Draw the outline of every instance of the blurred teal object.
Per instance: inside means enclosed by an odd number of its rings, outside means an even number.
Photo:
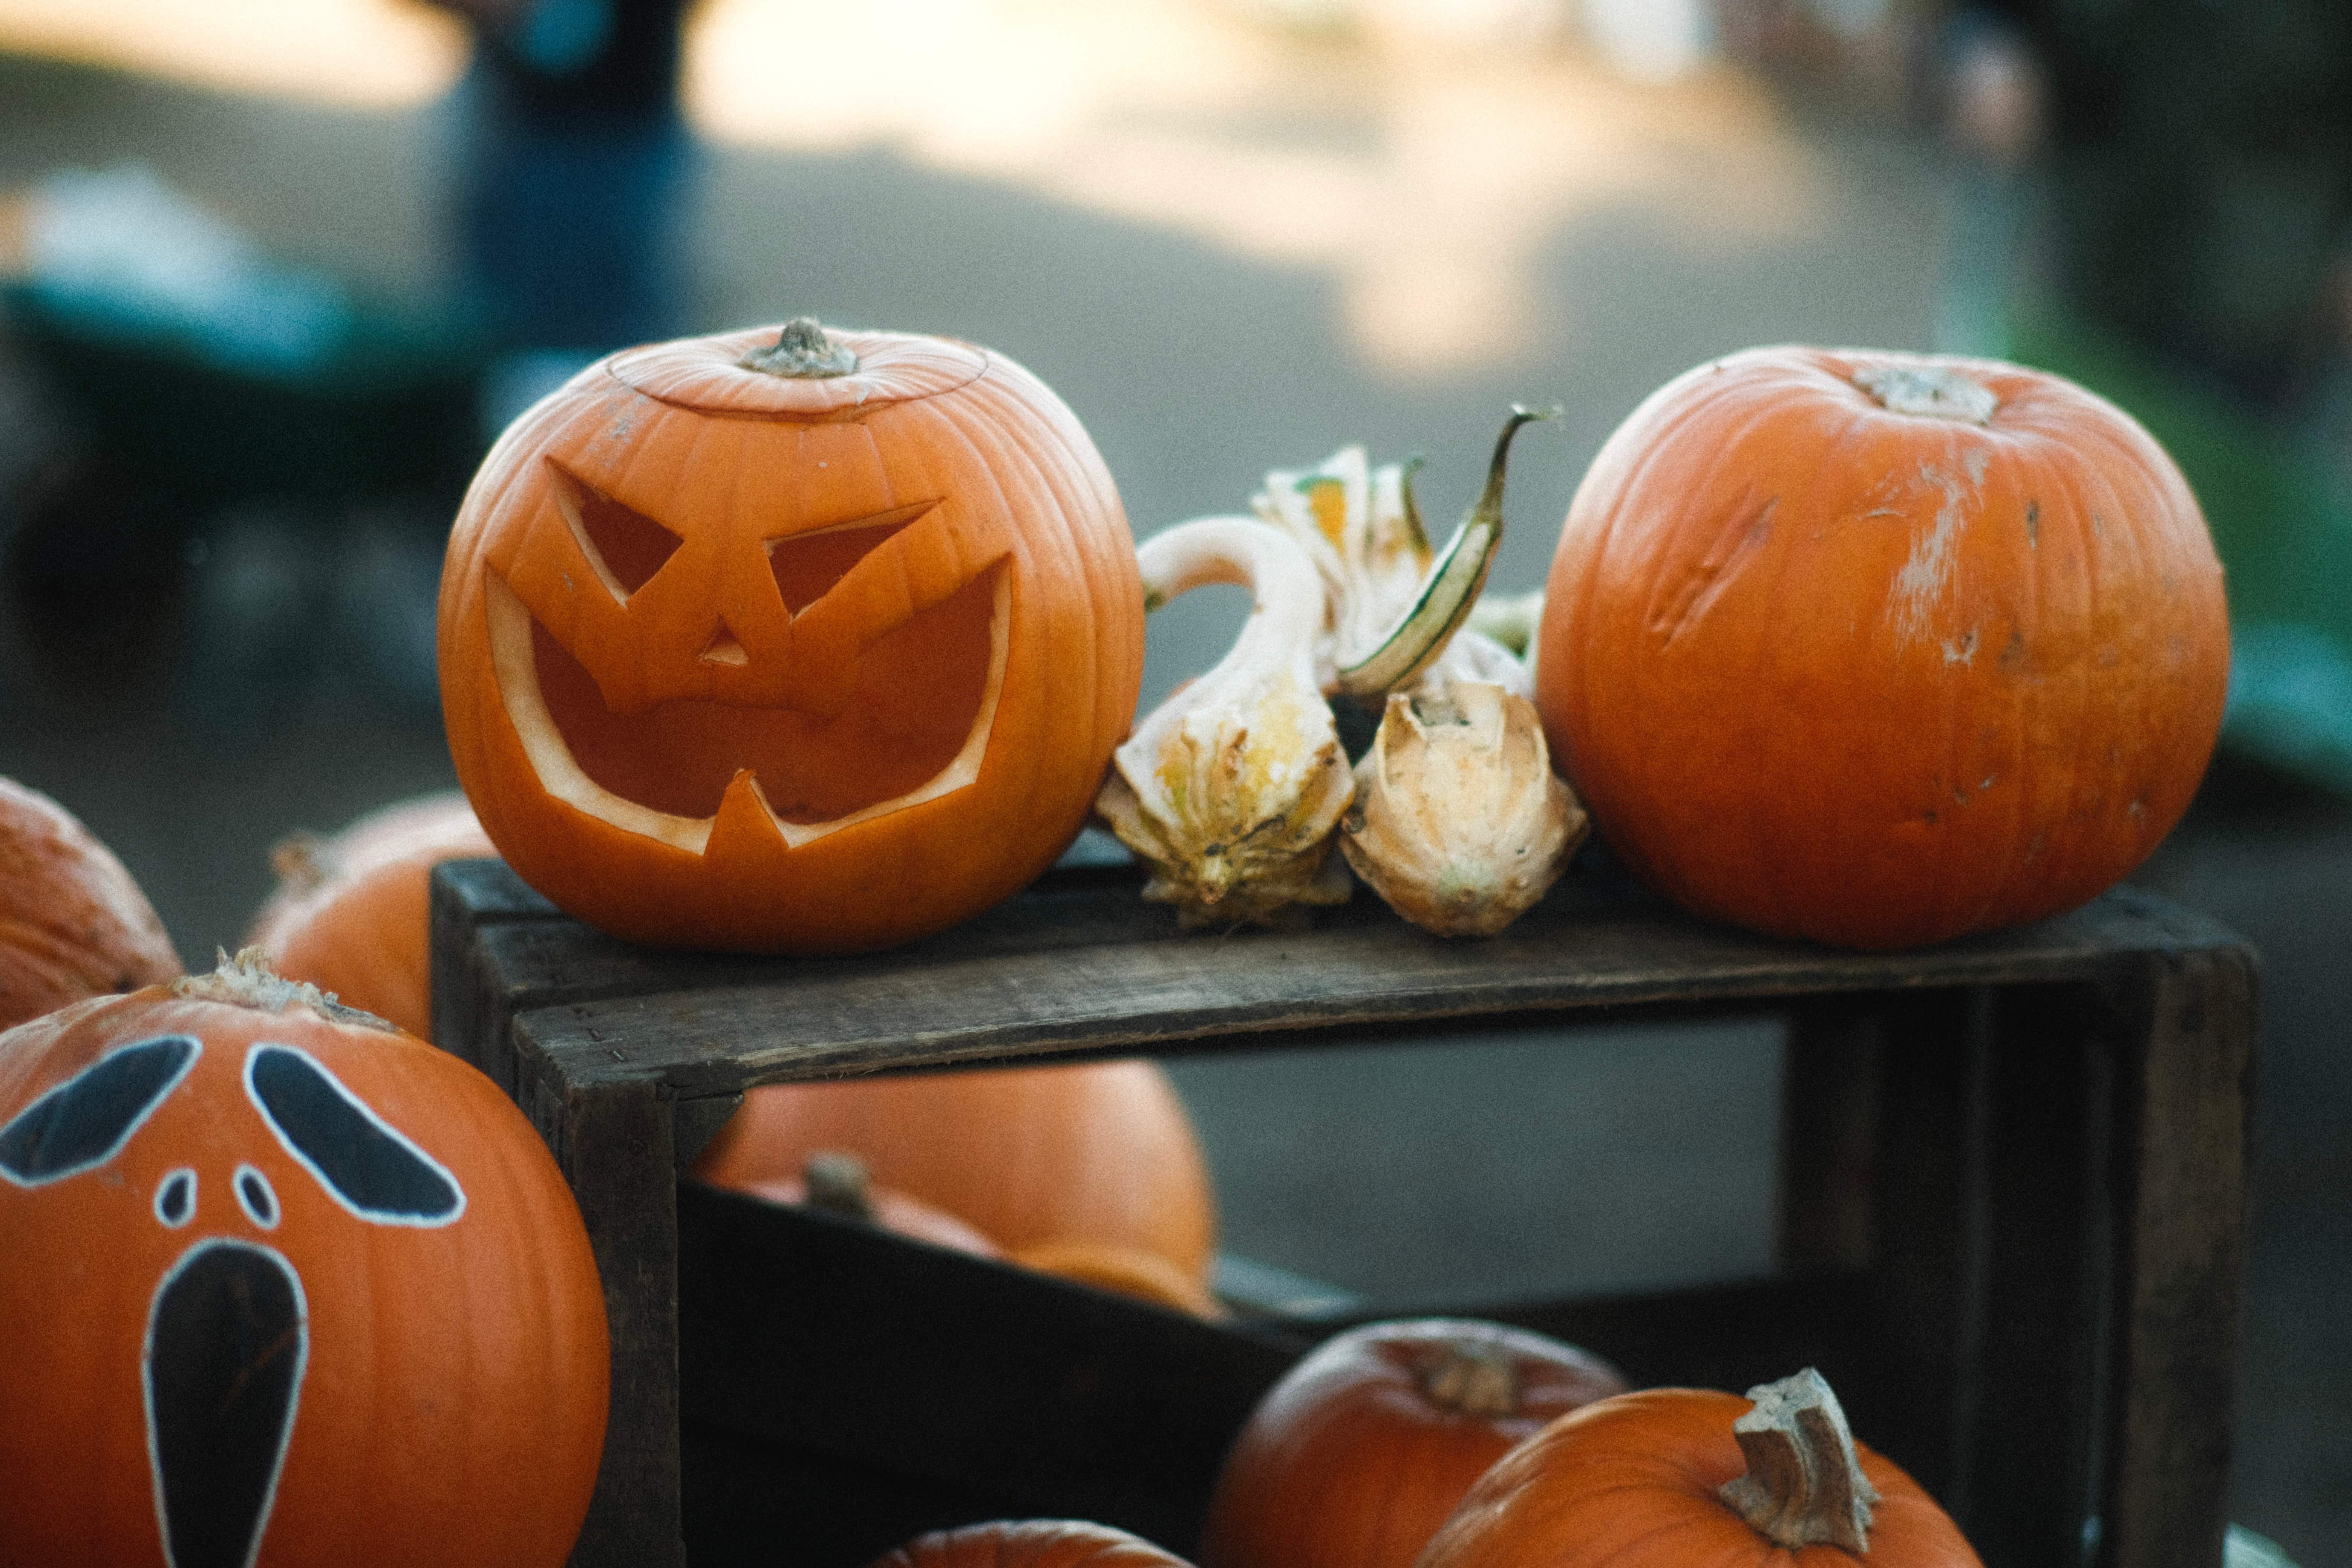
[[[2202,506],[2225,570],[2231,626],[2231,672],[2222,734],[2223,746],[2352,799],[2352,479],[2344,464],[2256,416],[2220,387],[2200,383],[2126,339],[2076,317],[2045,310],[2015,312],[2008,321],[2006,358],[2067,376],[2106,397],[2137,417],[2178,461]]]
[[[358,297],[328,274],[281,263],[137,163],[100,171],[57,170],[33,187],[26,274],[0,292],[10,333],[37,366],[44,384],[117,468],[187,508],[263,496],[334,504],[385,494],[457,495],[479,455],[474,407],[482,356],[467,330],[446,312]]]

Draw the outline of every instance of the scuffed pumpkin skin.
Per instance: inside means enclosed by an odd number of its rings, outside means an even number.
[[[946,340],[882,332],[834,332],[863,362],[856,373],[826,380],[781,379],[735,363],[777,334],[770,328],[626,351],[590,367],[510,426],[479,471],[453,531],[439,605],[444,711],[458,776],[492,842],[521,878],[568,912],[625,939],[662,945],[805,953],[872,950],[935,931],[992,905],[1037,876],[1076,835],[1140,689],[1143,608],[1132,543],[1112,480],[1075,416],[1034,377],[998,353]],[[592,559],[583,516],[646,518],[677,540],[667,560]],[[557,727],[593,761],[572,779],[509,711],[518,683],[541,686]]]
[[[2140,865],[2187,808],[2217,739],[2227,680],[2228,629],[2221,572],[2198,505],[2170,458],[2126,415],[2070,382],[2012,365],[1860,351],[1775,347],[1747,351],[1687,372],[1652,395],[1605,444],[1571,503],[1548,581],[1538,660],[1538,703],[1554,756],[1611,847],[1654,887],[1695,913],[1763,931],[1864,949],[1900,948],[2032,921],[2083,904]],[[1890,410],[1856,381],[1882,373],[1959,374],[1990,391],[1996,405],[1985,422]]]

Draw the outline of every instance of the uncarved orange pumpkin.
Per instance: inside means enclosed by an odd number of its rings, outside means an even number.
[[[2228,628],[2221,570],[2199,507],[2173,461],[2126,413],[2063,378],[2008,364],[1875,352],[1780,347],[1749,350],[1696,368],[1654,393],[1609,438],[1576,492],[1550,569],[1538,644],[1538,700],[1553,755],[1610,846],[1658,889],[1696,913],[1773,933],[1870,949],[1906,946],[2034,920],[2082,904],[2136,868],[2179,818],[2199,784],[2217,738],[2227,679]]]
[[[1419,1568],[1681,1568],[1693,1563],[1732,1568],[1981,1568],[1975,1552],[1941,1507],[1900,1468],[1859,1443],[1853,1445],[1862,1473],[1876,1492],[1864,1552],[1857,1554],[1832,1543],[1777,1546],[1721,1498],[1719,1489],[1749,1472],[1733,1425],[1751,1409],[1750,1400],[1710,1390],[1664,1388],[1620,1394],[1565,1415],[1510,1451],[1478,1479],[1420,1560]]]
[[[925,1534],[878,1558],[872,1568],[1188,1568],[1183,1560],[1128,1531],[1091,1521],[1065,1520],[1019,1520],[985,1522]]]
[[[1075,837],[1133,711],[1141,672],[1143,602],[1131,538],[1111,477],[1076,416],[1041,381],[999,353],[950,340],[891,332],[836,331],[819,342],[858,362],[846,374],[792,374],[772,353],[773,328],[631,349],[594,363],[508,428],[476,475],[452,531],[438,607],[444,715],[459,778],[490,838],[520,877],[570,913],[623,938],[658,944],[789,952],[866,951],[938,931],[996,902],[1038,875]]]
[[[206,1563],[558,1568],[583,1521],[601,1454],[610,1372],[602,1290],[583,1226],[559,1170],[534,1131],[496,1086],[460,1060],[256,969],[227,963],[217,973],[73,1005],[0,1036],[0,1560],[17,1564]]]
[[[429,879],[432,868],[446,859],[495,857],[495,851],[462,793],[446,792],[396,803],[367,814],[325,839],[290,838],[276,853],[280,883],[255,918],[245,944],[263,951],[281,976],[315,984],[350,1005],[375,1014],[422,1039],[430,1037]]]
[[[182,972],[179,958],[154,909],[121,862],[80,821],[52,798],[10,779],[0,778],[0,1028],[24,1022],[73,1001],[166,981]]]
[[[1334,1335],[1297,1363],[1263,1398],[1226,1456],[1212,1499],[1201,1554],[1205,1568],[1410,1568],[1475,1480],[1510,1448],[1570,1409],[1625,1391],[1622,1374],[1591,1352],[1532,1331],[1472,1319],[1409,1319],[1371,1323]]]
[[[1140,1059],[757,1087],[694,1166],[694,1174],[715,1184],[741,1188],[798,1173],[813,1153],[845,1150],[866,1161],[874,1181],[957,1215],[1012,1255],[1047,1244],[1082,1242],[1138,1249],[1165,1258],[1186,1278],[1205,1286],[1213,1260],[1216,1227],[1213,1192],[1194,1128],[1180,1097],[1157,1064]]]

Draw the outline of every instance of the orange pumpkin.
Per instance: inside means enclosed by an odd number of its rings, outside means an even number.
[[[1215,1320],[1226,1315],[1223,1306],[1202,1279],[1159,1254],[1134,1247],[1083,1240],[1063,1239],[1034,1244],[1013,1254],[1010,1260],[1021,1267],[1203,1319]]]
[[[824,332],[802,323],[627,350],[593,364],[510,426],[484,462],[456,520],[439,599],[439,656],[446,721],[458,776],[491,839],[520,877],[571,914],[630,941],[744,951],[828,952],[874,949],[938,931],[996,902],[1039,874],[1075,837],[1134,708],[1141,673],[1143,603],[1131,538],[1111,479],[1077,419],[1040,381],[999,353],[959,342],[892,332]]]
[[[1129,1532],[1091,1521],[1061,1520],[994,1521],[926,1534],[893,1550],[876,1562],[871,1568],[1188,1568],[1181,1559]]]
[[[156,912],[121,861],[72,815],[47,795],[0,776],[0,1029],[23,1022],[74,1001],[166,981],[182,973],[179,959]]]
[[[1900,1468],[1853,1440],[1819,1374],[1802,1374],[1751,1391],[1749,1399],[1705,1389],[1655,1389],[1620,1394],[1563,1415],[1507,1454],[1478,1479],[1420,1559],[1419,1568],[1678,1568],[1693,1563],[1738,1568],[1981,1568],[1978,1557],[1946,1513]]]
[[[1839,945],[1891,949],[2031,921],[2077,906],[2123,878],[2150,853],[2186,809],[2215,744],[2225,693],[2229,636],[2221,570],[2199,507],[2174,463],[2128,415],[2062,378],[2012,365],[1874,352],[1779,347],[1750,350],[1692,370],[1654,393],[1609,438],[1576,493],[1550,569],[1538,644],[1538,702],[1552,752],[1610,846],[1659,890],[1701,916]]]
[[[822,1151],[809,1158],[800,1175],[748,1182],[738,1190],[768,1202],[816,1210],[854,1223],[873,1226],[903,1237],[979,1257],[997,1258],[1001,1252],[984,1235],[952,1214],[905,1194],[872,1184],[863,1160],[839,1151]]]
[[[551,1568],[564,1563],[583,1519],[601,1456],[608,1380],[606,1326],[597,1271],[570,1191],[539,1137],[500,1090],[463,1062],[239,961],[209,975],[74,1005],[0,1036],[0,1558],[13,1563],[471,1564]]]
[[[1084,1242],[1139,1250],[1165,1258],[1185,1278],[1205,1287],[1214,1258],[1215,1215],[1208,1173],[1190,1117],[1166,1074],[1149,1060],[1120,1061],[757,1087],[694,1166],[695,1176],[736,1189],[798,1173],[812,1154],[826,1150],[852,1151],[868,1165],[875,1181],[959,1215],[1012,1255],[1050,1243]]]
[[[429,879],[432,867],[444,859],[494,857],[496,853],[463,795],[450,791],[404,801],[368,814],[326,839],[294,837],[278,847],[274,858],[280,883],[256,917],[244,944],[261,950],[283,977],[315,984],[347,1005],[377,1015],[419,1038],[430,1038]]]
[[[1295,1365],[1263,1398],[1227,1455],[1212,1498],[1201,1556],[1207,1568],[1410,1568],[1474,1482],[1511,1447],[1570,1410],[1625,1391],[1622,1374],[1586,1351],[1534,1332],[1476,1320],[1414,1319],[1373,1322],[1331,1337]]]

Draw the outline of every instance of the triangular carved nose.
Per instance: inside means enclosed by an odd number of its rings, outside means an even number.
[[[750,656],[738,637],[722,618],[699,655],[700,660],[735,666],[748,665]]]

